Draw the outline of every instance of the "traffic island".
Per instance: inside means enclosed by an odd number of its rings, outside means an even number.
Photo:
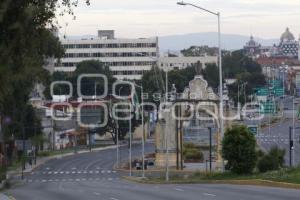
[[[246,185],[250,185],[271,187],[275,187],[293,189],[300,189],[300,168],[295,168],[293,169],[281,169],[281,170],[264,173],[256,173],[248,175],[239,175],[228,172],[222,173],[203,173],[199,172],[195,173],[181,173],[171,175],[169,180],[167,183],[163,175],[159,177],[147,176],[143,179],[136,177],[124,177],[125,180],[146,184],[223,184]]]

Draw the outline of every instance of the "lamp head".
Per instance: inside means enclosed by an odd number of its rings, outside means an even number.
[[[181,1],[182,2],[177,2],[178,5],[186,6],[187,4],[185,2]]]

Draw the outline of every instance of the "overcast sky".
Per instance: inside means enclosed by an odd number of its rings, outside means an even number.
[[[86,34],[95,36],[98,29],[115,29],[117,37],[141,37],[158,36],[202,32],[215,32],[217,29],[216,22],[216,17],[189,6],[180,6],[176,5],[177,0],[91,0],[91,5],[87,6],[82,3],[75,10],[76,20],[72,20],[72,18],[67,16],[61,17],[59,20],[62,26],[61,33],[68,35],[81,35]],[[270,38],[278,38],[288,25],[297,39],[300,32],[300,0],[187,0],[186,2],[194,3],[198,5],[214,11],[220,11],[222,15],[222,32],[246,35],[252,34],[257,37]],[[67,28],[64,24],[68,24]]]

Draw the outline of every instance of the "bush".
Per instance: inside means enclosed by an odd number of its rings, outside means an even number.
[[[203,154],[195,144],[191,143],[188,143],[184,144],[184,149],[183,154],[184,160],[192,160],[203,161],[203,157],[204,158]]]
[[[228,161],[225,167],[233,173],[242,174],[252,173],[256,165],[257,161],[257,156],[255,148],[256,146],[256,141],[254,135],[248,130],[246,126],[242,125],[233,125],[232,129],[227,129],[225,133],[224,138],[222,142],[222,154],[224,159]]]
[[[282,150],[277,147],[272,147],[268,154],[264,155],[259,161],[257,167],[259,171],[263,173],[268,171],[277,170],[282,167],[283,167],[284,164],[284,160],[285,150]]]

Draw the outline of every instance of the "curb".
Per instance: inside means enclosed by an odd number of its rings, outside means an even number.
[[[196,180],[198,181],[192,180],[172,181],[167,182],[163,181],[152,181],[146,178],[136,177],[132,177],[124,176],[123,179],[129,181],[144,184],[221,184],[242,185],[250,185],[254,186],[271,187],[279,188],[294,189],[300,190],[300,184],[297,184],[282,182],[273,181],[260,179],[246,180]]]
[[[62,158],[79,154],[90,153],[90,151],[88,150],[81,150],[76,153],[72,152],[73,153],[67,153],[59,155],[52,156],[48,157],[44,157],[43,161],[42,161],[34,166],[29,170],[28,171],[24,171],[23,174],[29,174],[34,170],[47,162],[54,159],[58,159]],[[92,152],[103,151],[105,150],[118,148],[117,147],[116,145],[112,145],[112,146],[103,147],[92,149],[91,153]],[[14,171],[7,172],[10,173],[11,175],[15,175],[20,176],[22,172],[16,170]]]

